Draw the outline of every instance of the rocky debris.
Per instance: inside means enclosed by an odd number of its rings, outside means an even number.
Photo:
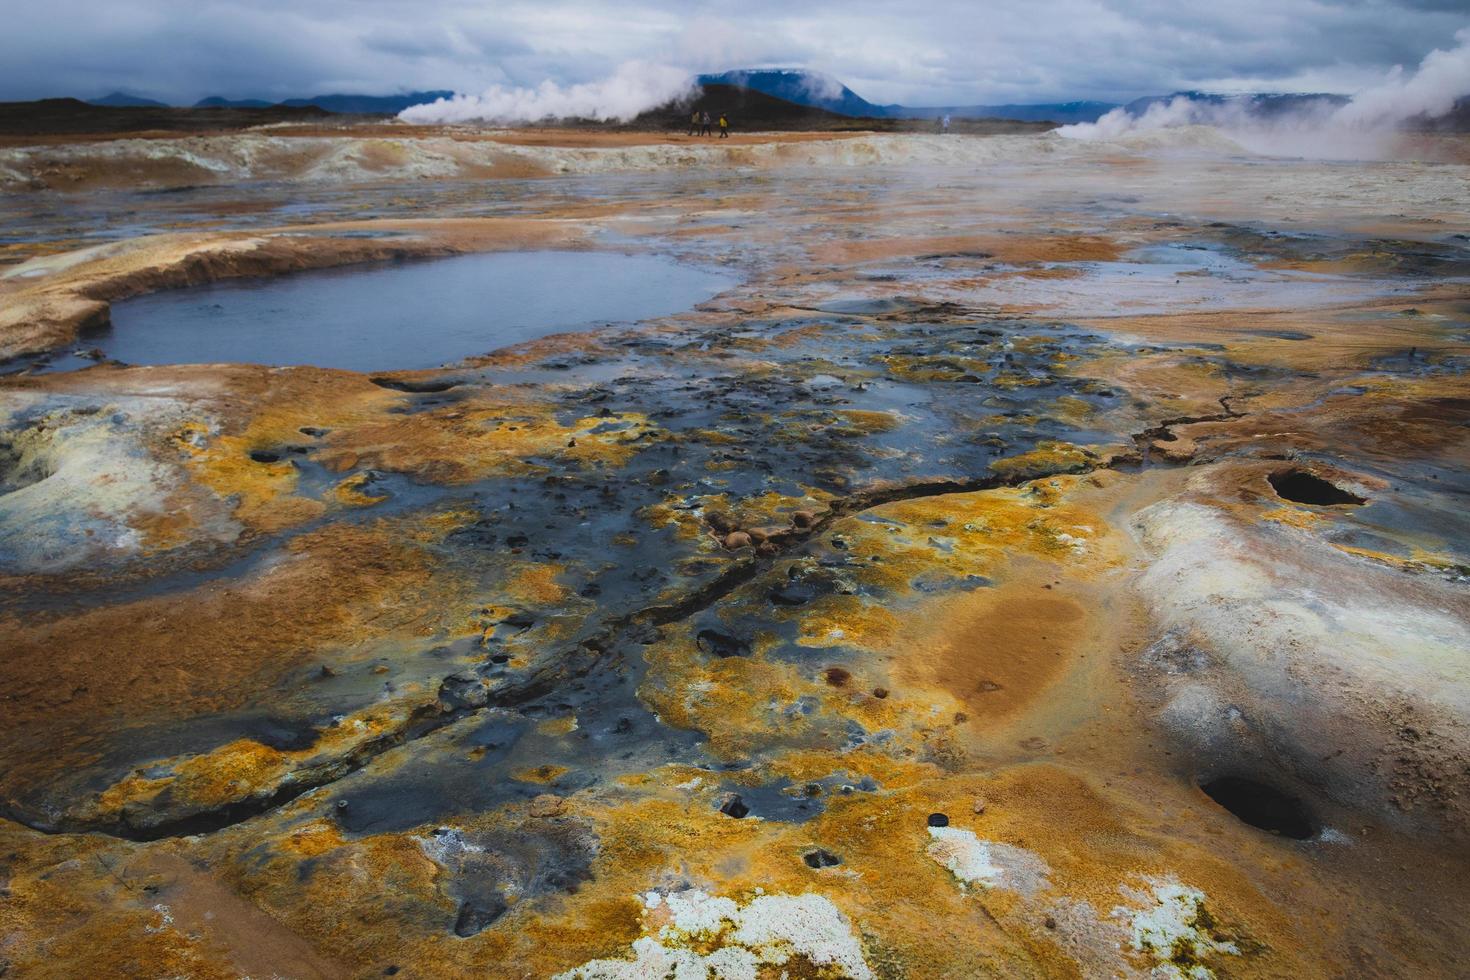
[[[439,701],[447,711],[458,711],[483,707],[488,703],[489,691],[486,681],[473,671],[462,671],[446,678],[441,682],[438,693]]]
[[[552,794],[540,794],[532,799],[528,811],[531,816],[545,818],[559,815],[565,809],[565,801],[559,796]]]

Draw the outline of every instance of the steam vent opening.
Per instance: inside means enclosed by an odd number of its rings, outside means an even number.
[[[1300,840],[1305,840],[1315,836],[1319,828],[1311,813],[1301,801],[1269,785],[1247,777],[1225,776],[1202,783],[1200,787],[1209,797],[1245,823],[1263,830]]]
[[[1292,502],[1315,505],[1363,505],[1366,500],[1340,488],[1330,482],[1305,471],[1293,469],[1270,474],[1268,480],[1277,495]]]

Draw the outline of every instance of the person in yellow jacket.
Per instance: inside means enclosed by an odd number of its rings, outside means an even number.
[[[728,138],[729,134],[729,124],[725,113],[721,112],[719,116],[719,120],[720,138]]]

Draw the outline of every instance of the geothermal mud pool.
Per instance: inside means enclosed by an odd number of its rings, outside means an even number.
[[[406,138],[349,194],[314,170],[224,175],[202,188],[169,164],[128,170],[149,187],[13,194],[0,296],[0,608],[6,737],[0,741],[0,972],[18,976],[1045,977],[1457,976],[1469,952],[1470,520],[1470,209],[1464,164],[1324,164],[1247,156],[1205,132],[1076,146],[1053,137],[831,139],[675,155],[632,147],[536,148],[549,176],[413,169],[444,154]],[[204,346],[198,290],[213,289],[246,347]],[[455,313],[419,287],[371,292],[402,272],[442,278]],[[244,278],[410,258],[410,265],[242,283]],[[496,304],[526,286],[557,303],[521,317]],[[472,262],[518,271],[483,297]],[[452,255],[549,252],[575,271],[555,282],[532,255]]]

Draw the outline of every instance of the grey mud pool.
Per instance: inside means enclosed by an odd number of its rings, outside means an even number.
[[[1466,954],[1470,647],[1470,246],[1464,164],[1278,161],[1182,132],[1177,141],[1071,145],[1054,137],[859,137],[698,152],[538,148],[539,179],[376,174],[349,189],[302,174],[236,174],[208,186],[39,191],[6,202],[0,291],[0,611],[7,738],[0,742],[0,958],[21,975],[700,977],[1206,977],[1455,976]],[[404,160],[442,149],[403,140]]]

